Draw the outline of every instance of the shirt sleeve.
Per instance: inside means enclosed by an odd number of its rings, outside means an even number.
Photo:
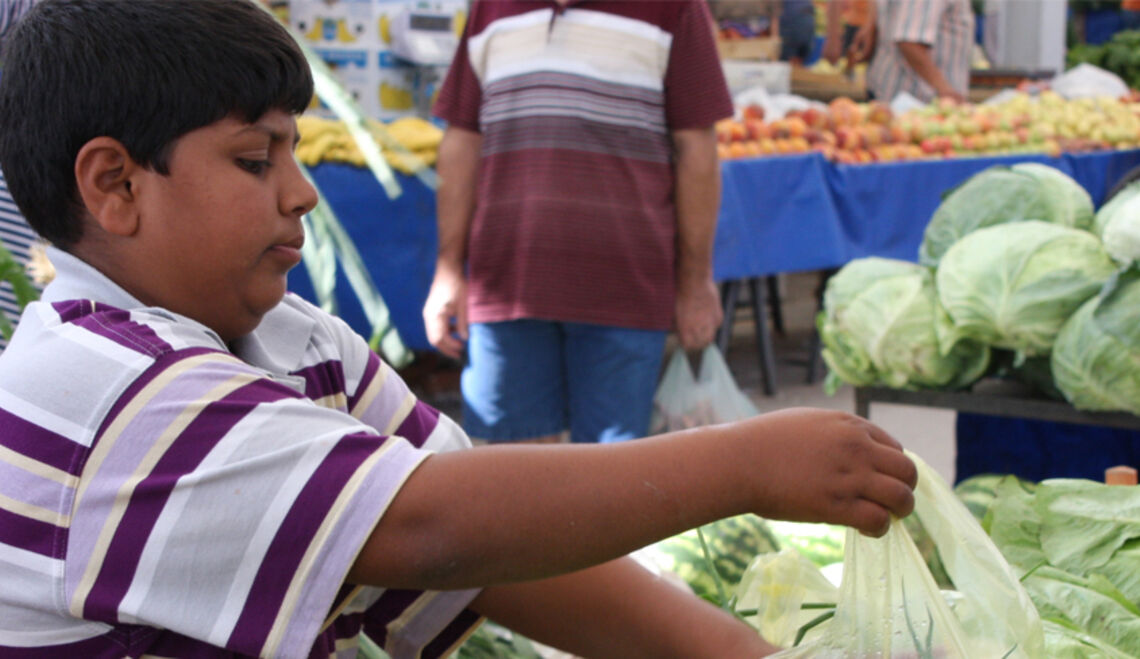
[[[716,47],[712,19],[707,4],[702,1],[684,3],[674,32],[665,79],[666,119],[670,130],[708,127],[718,120],[733,115],[733,107]]]
[[[479,131],[479,117],[482,100],[482,85],[475,73],[470,59],[469,44],[469,37],[481,19],[480,2],[472,2],[470,15],[466,23],[464,31],[433,108],[433,114],[451,125],[475,132]]]
[[[940,18],[946,9],[948,0],[911,0],[906,2],[893,2],[893,9],[889,14],[886,27],[887,33],[886,37],[889,43],[906,42],[916,42],[933,46],[937,41]]]
[[[344,412],[322,406],[226,353],[196,348],[164,355],[125,393],[108,418],[83,471],[75,502],[68,549],[67,599],[73,615],[110,623],[128,622],[168,630],[244,655],[306,657],[340,598],[345,576],[369,534],[409,475],[429,453],[399,436],[378,434],[373,427]],[[455,601],[410,617],[441,629],[453,622]]]

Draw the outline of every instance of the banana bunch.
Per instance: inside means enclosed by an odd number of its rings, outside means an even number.
[[[368,127],[390,166],[405,174],[412,174],[422,168],[434,165],[438,154],[438,149],[443,133],[438,127],[423,119],[416,117],[404,117],[386,124],[375,120],[368,120]],[[298,121],[300,139],[296,151],[297,158],[308,167],[323,162],[341,162],[363,167],[365,163],[364,157],[343,121],[326,119],[313,116],[302,116]],[[403,148],[391,147],[393,143]]]

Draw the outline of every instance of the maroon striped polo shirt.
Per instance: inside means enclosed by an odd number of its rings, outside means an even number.
[[[475,323],[531,318],[668,330],[673,319],[676,226],[671,131],[709,126],[733,112],[715,46],[711,18],[703,0],[570,2],[564,9],[551,0],[474,2],[464,36],[435,106],[436,114],[453,125],[482,133],[483,143],[475,210],[468,237],[469,319]]]

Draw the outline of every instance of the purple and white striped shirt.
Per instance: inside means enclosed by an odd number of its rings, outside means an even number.
[[[477,591],[420,592],[348,586],[343,579],[362,545],[409,474],[431,452],[467,448],[470,442],[454,423],[414,397],[403,382],[344,323],[291,295],[266,316],[257,330],[228,349],[213,332],[194,321],[159,308],[146,308],[92,267],[61,251],[51,250],[58,274],[41,301],[29,305],[8,349],[0,357],[0,653],[6,657],[83,656],[354,656],[361,629],[394,657],[446,656],[480,619],[466,607]]]
[[[915,42],[930,45],[935,65],[954,89],[964,95],[968,92],[975,20],[969,0],[878,0],[877,43],[875,54],[867,73],[867,85],[879,100],[889,103],[901,92],[906,92],[924,102],[929,102],[936,97],[935,89],[912,70],[895,45],[899,42]]]

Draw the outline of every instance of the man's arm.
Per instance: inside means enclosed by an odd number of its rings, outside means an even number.
[[[719,295],[712,273],[712,256],[720,199],[720,175],[714,130],[711,126],[707,128],[674,131],[672,135],[676,151],[675,177],[677,228],[676,281],[676,330],[682,346],[688,350],[701,348],[710,343],[723,318]]]
[[[932,54],[932,47],[924,43],[903,41],[895,44],[906,62],[915,73],[929,84],[934,89],[937,96],[950,98],[959,102],[965,101],[965,96],[951,86],[940,69],[936,66]]]
[[[842,46],[844,26],[842,20],[843,4],[842,0],[833,0],[826,5],[825,40],[822,51],[822,57],[831,64],[836,64],[842,55]]]
[[[451,126],[446,130],[440,146],[437,166],[440,182],[437,192],[437,216],[439,244],[435,274],[423,311],[427,339],[441,352],[456,359],[462,354],[467,334],[466,281],[465,271],[466,249],[470,220],[473,213],[482,139],[482,134]]]
[[[473,610],[529,638],[583,657],[607,657],[659,659],[698,657],[715,657],[719,659],[753,658],[767,655],[779,649],[764,641],[752,627],[689,592],[654,575],[631,559],[623,558],[589,569],[545,580],[485,589],[470,606]]]
[[[864,23],[856,32],[846,54],[850,66],[856,63],[869,61],[875,52],[878,33],[877,23],[878,19],[878,11],[877,2],[873,0],[868,4],[867,16]]]

